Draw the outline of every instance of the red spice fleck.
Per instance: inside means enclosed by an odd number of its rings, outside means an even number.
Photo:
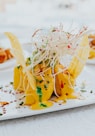
[[[71,46],[69,45],[66,47],[71,48]]]
[[[6,114],[6,109],[4,105],[3,106],[0,106],[1,107],[2,107],[2,110],[3,114]]]
[[[1,107],[3,108],[3,114],[6,114],[6,108],[5,107]]]
[[[61,88],[64,88],[64,84],[61,80]]]
[[[80,31],[80,34],[84,33],[82,32],[84,31]]]
[[[14,100],[14,102],[17,102],[17,100]]]
[[[4,93],[7,93],[6,89],[5,91],[4,89]]]

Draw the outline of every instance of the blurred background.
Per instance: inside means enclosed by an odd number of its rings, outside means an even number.
[[[5,31],[10,31],[16,34],[18,37],[23,38],[26,40],[27,38],[31,37],[33,29],[34,30],[40,28],[47,28],[47,29],[51,26],[57,26],[61,23],[65,26],[63,27],[68,27],[68,28],[73,25],[78,26],[82,26],[84,25],[89,26],[93,28],[95,28],[95,0],[0,0],[0,33],[4,32]]]

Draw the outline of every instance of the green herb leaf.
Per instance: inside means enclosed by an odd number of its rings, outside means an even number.
[[[0,113],[0,117],[1,116],[4,114]]]
[[[54,51],[53,55],[55,56],[56,54]]]
[[[21,65],[17,66],[18,70],[21,66],[19,66]]]
[[[46,90],[48,86],[45,84],[44,87]]]
[[[47,107],[47,105],[42,103],[39,105],[42,107]]]
[[[26,64],[30,65],[31,63],[31,58],[29,56],[26,61]]]
[[[8,92],[11,93],[13,91],[11,90]]]
[[[42,96],[42,91],[40,87],[37,87],[37,94]]]
[[[37,50],[33,52],[33,56],[37,54],[39,52]]]
[[[10,82],[11,85],[13,85],[13,82]]]
[[[1,85],[0,89],[4,88],[2,87]]]
[[[79,90],[82,92],[86,92],[88,91],[81,89],[83,90]]]
[[[38,64],[42,64],[42,60],[41,62]]]
[[[42,100],[42,91],[40,87],[37,87],[37,93],[39,97],[39,102],[43,101]]]
[[[90,92],[91,93],[93,93],[92,89]]]
[[[22,102],[18,105],[23,105],[25,103],[23,102]]]

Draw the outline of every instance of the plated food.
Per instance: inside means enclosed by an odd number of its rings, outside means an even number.
[[[89,37],[89,42],[90,48],[89,59],[95,59],[95,34],[90,34]]]
[[[0,120],[3,120],[28,116],[39,114],[67,109],[91,104],[95,103],[95,91],[94,77],[95,79],[94,71],[90,71],[87,65],[85,65],[89,55],[90,48],[89,44],[90,40],[89,39],[88,32],[85,27],[76,34],[72,34],[64,31],[62,27],[57,28],[53,28],[47,31],[40,29],[34,32],[32,36],[32,41],[30,47],[34,50],[29,54],[25,53],[25,49],[24,51],[19,41],[15,35],[9,32],[4,33],[9,39],[11,43],[12,51],[16,61],[11,69],[10,68],[6,70],[0,71]],[[8,61],[2,63],[9,65]]]
[[[24,58],[24,54],[21,46],[16,36],[15,37],[12,33],[8,32],[5,33],[6,35],[10,40],[14,57],[15,57],[17,62],[17,66],[14,67],[14,73],[13,86],[15,91],[19,93],[23,92],[22,106],[23,105],[28,105],[31,109],[35,110],[42,109],[49,107],[50,107],[55,103],[53,102],[57,102],[61,101],[63,103],[67,101],[69,99],[77,99],[78,97],[74,89],[76,82],[77,77],[78,77],[83,69],[84,66],[89,55],[89,48],[90,50],[89,44],[88,37],[83,31],[80,33],[75,35],[63,31],[63,29],[53,28],[53,29],[49,31],[47,35],[41,36],[42,38],[37,43],[37,41],[33,44],[35,49],[33,51],[31,56],[26,59]],[[66,65],[61,63],[60,59],[66,57],[64,56],[69,55],[71,59],[70,58],[70,62]],[[33,34],[33,38],[36,36],[38,31],[37,31]],[[17,98],[18,102],[19,98]]]
[[[13,56],[10,50],[11,49],[8,49],[0,48],[0,63],[4,63],[6,61],[11,59],[12,57],[13,59]]]

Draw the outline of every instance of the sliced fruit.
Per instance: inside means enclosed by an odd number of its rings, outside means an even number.
[[[77,98],[76,97],[74,94],[74,81],[72,77],[68,71],[69,70],[65,70],[65,72],[63,68],[63,72],[62,72],[57,75],[56,76],[55,80],[56,80],[55,84],[56,86],[56,91],[59,96],[59,99],[58,97],[57,101],[60,100],[65,100],[69,98],[69,99],[73,98]],[[61,64],[57,64],[55,67],[55,73],[59,72],[61,68],[61,72],[62,70],[62,65]]]
[[[13,50],[14,55],[17,61],[23,68],[26,73],[27,77],[31,87],[35,90],[36,88],[36,83],[34,78],[32,74],[27,70],[25,61],[23,53],[23,51],[19,42],[16,36],[15,36],[11,33],[10,32],[6,32],[5,34],[10,40]]]
[[[73,77],[73,78],[77,78],[77,77],[81,72],[82,71],[85,64],[88,58],[89,54],[90,47],[89,46],[88,36],[86,35],[85,35],[82,40],[77,50],[75,55],[72,60],[69,67],[68,66],[68,70]]]

